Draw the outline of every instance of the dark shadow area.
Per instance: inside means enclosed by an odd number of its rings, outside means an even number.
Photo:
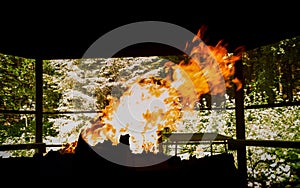
[[[165,157],[166,160],[158,164],[144,167],[132,167],[124,166],[111,162],[97,154],[91,146],[87,144],[84,140],[79,138],[75,153],[73,154],[70,153],[62,154],[57,151],[50,151],[44,156],[35,155],[33,158],[25,157],[3,158],[0,160],[1,172],[1,177],[11,176],[12,173],[14,177],[26,177],[30,176],[35,177],[39,176],[48,177],[59,177],[86,178],[90,177],[113,178],[117,180],[120,178],[125,178],[129,181],[146,180],[154,180],[158,182],[178,181],[193,181],[197,180],[197,184],[202,185],[209,185],[209,187],[239,187],[239,177],[234,162],[233,155],[225,153],[201,158],[194,158],[187,160],[183,160],[176,156],[164,156],[164,154],[152,154],[148,153],[134,154],[124,151],[124,148],[119,149],[119,145],[113,146],[107,142],[102,143],[92,147],[101,147],[104,149],[114,150],[116,154],[123,155],[124,159],[134,162],[141,160],[152,160],[155,158],[161,158]]]

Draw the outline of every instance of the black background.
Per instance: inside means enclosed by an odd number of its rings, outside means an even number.
[[[187,29],[196,34],[202,25],[206,25],[207,29],[204,35],[208,44],[214,45],[221,40],[228,45],[229,51],[243,45],[248,50],[264,45],[277,42],[280,40],[299,35],[299,15],[296,4],[285,1],[278,4],[272,2],[262,5],[257,2],[246,3],[236,2],[231,4],[227,1],[222,4],[218,2],[206,3],[200,1],[196,2],[181,1],[163,2],[153,2],[147,1],[138,3],[120,2],[110,1],[112,2],[85,3],[79,2],[76,4],[73,2],[63,4],[47,4],[39,5],[36,3],[31,5],[18,3],[10,5],[5,4],[1,7],[0,36],[0,53],[8,54],[32,58],[50,59],[67,58],[81,58],[84,53],[92,43],[106,33],[123,25],[140,21],[163,21],[176,24]],[[170,47],[158,44],[146,44],[130,45],[116,56],[168,55],[177,52]]]

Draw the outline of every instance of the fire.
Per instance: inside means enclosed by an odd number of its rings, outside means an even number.
[[[206,28],[202,27],[195,36],[192,41],[192,44],[186,43],[186,50],[190,50],[189,56],[189,60],[180,62],[179,66],[188,74],[190,78],[193,82],[196,87],[198,97],[203,94],[208,93],[212,95],[220,94],[224,94],[226,88],[231,88],[233,82],[236,86],[237,90],[241,88],[242,84],[237,78],[234,78],[235,68],[234,63],[240,59],[242,54],[244,50],[243,47],[240,47],[235,50],[235,54],[227,52],[226,45],[221,44],[224,42],[221,39],[216,46],[207,46],[201,39]],[[213,87],[209,86],[209,82],[213,82]],[[226,87],[222,87],[225,80]]]
[[[213,95],[220,94],[224,94],[227,88],[235,84],[237,89],[241,89],[241,82],[236,78],[234,78],[234,63],[240,59],[242,50],[237,48],[237,55],[229,54],[226,48],[221,41],[215,46],[207,46],[201,39],[203,32],[202,27],[193,39],[191,43],[187,43],[186,50],[190,52],[186,59],[177,64],[169,61],[165,63],[164,70],[166,74],[166,78],[158,78],[152,75],[147,75],[134,81],[128,89],[118,98],[112,96],[108,96],[110,103],[101,112],[95,121],[83,130],[81,134],[83,139],[93,147],[98,143],[102,143],[107,140],[111,141],[112,145],[117,145],[121,135],[129,134],[129,146],[132,153],[152,152],[157,154],[160,136],[160,132],[166,128],[172,131],[176,131],[182,119],[189,111],[193,110],[195,104],[201,95],[208,93]]]
[[[89,144],[94,145],[107,139],[111,141],[113,145],[119,144],[119,139],[121,135],[130,134],[130,148],[133,153],[140,153],[144,151],[157,152],[158,148],[157,141],[159,132],[163,130],[166,126],[172,130],[176,130],[176,120],[179,120],[181,116],[181,105],[179,95],[176,89],[171,86],[170,82],[165,80],[153,77],[144,78],[133,84],[131,89],[127,90],[120,99],[111,97],[110,100],[110,104],[103,110],[101,120],[101,125],[96,128],[93,125],[82,133]]]
[[[78,142],[76,141],[75,141],[71,143],[67,143],[63,145],[61,149],[60,149],[57,151],[61,154],[71,153],[75,153],[75,150]]]

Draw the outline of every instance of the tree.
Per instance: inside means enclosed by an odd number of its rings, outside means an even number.
[[[11,55],[0,54],[0,73],[1,83],[0,90],[0,110],[6,113],[1,113],[0,122],[0,143],[14,144],[21,143],[33,143],[35,139],[35,117],[34,113],[35,107],[35,88],[35,60]],[[61,96],[57,83],[54,83],[52,76],[58,75],[44,60],[44,87],[43,85],[44,93],[44,98],[43,103],[44,107],[44,111],[53,111],[57,105]],[[53,136],[57,135],[56,129],[49,120],[49,116],[44,116],[43,127],[43,136],[51,135]],[[11,155],[33,155],[32,151],[27,152],[21,151],[14,151]],[[22,111],[26,111],[26,113],[21,113]]]

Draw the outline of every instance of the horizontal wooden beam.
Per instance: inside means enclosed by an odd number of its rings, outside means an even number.
[[[38,149],[44,152],[45,154],[46,150],[46,144],[44,143],[31,143],[29,144],[17,144],[7,145],[9,144],[5,145],[0,145],[0,151],[17,150],[21,150]]]
[[[246,140],[234,139],[230,139],[232,140],[228,140],[228,149],[231,150],[236,150],[241,147],[245,146],[249,146],[266,147],[270,147],[289,148],[296,148],[300,149],[300,141],[287,141],[269,140]]]
[[[228,136],[221,135],[217,133],[171,133],[167,134],[164,134],[162,135],[168,138],[168,141],[187,141],[185,142],[192,141],[219,141],[233,139],[230,137],[226,137]]]

